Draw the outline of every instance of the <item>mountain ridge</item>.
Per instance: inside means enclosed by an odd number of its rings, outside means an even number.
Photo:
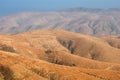
[[[113,35],[119,36],[120,34],[120,23],[119,25],[120,19],[119,21],[120,15],[120,11],[115,9],[108,10],[104,11],[98,10],[100,9],[94,11],[94,8],[93,11],[88,11],[93,9],[84,9],[86,10],[85,12],[83,7],[83,11],[73,11],[75,10],[74,8],[72,12],[65,10],[67,11],[62,10],[64,11],[48,12],[34,12],[20,13],[12,15],[6,16],[0,18],[0,34],[14,34],[28,31],[32,30],[43,29],[60,29],[75,32],[89,35],[96,36],[103,36],[101,37]]]

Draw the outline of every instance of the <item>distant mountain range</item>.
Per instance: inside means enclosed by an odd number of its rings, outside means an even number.
[[[102,12],[111,11],[109,12],[114,11],[120,11],[120,9],[118,8],[110,8],[106,9],[96,8],[85,8],[81,7],[79,8],[71,8],[63,10],[61,11],[74,11],[81,12],[79,11],[90,12]]]
[[[114,35],[119,36],[120,34],[120,9],[113,9],[115,8],[107,9],[98,9],[80,8],[70,8],[72,9],[61,10],[63,11],[49,12],[27,12],[19,13],[2,17],[0,17],[0,34],[14,34],[28,31],[32,30],[41,29],[61,29],[74,32],[90,35],[99,36],[107,36]]]

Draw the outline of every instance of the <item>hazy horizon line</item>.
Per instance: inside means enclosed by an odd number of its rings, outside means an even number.
[[[73,7],[69,8],[60,9],[46,10],[31,10],[33,9],[29,10],[17,11],[11,12],[4,14],[0,14],[0,17],[5,16],[7,16],[20,13],[31,12],[52,12],[63,11],[67,10],[65,11],[72,9],[84,9],[97,10],[97,9],[100,10],[106,10],[104,11],[109,10],[120,10],[120,8],[114,8],[116,7],[111,8],[113,7],[109,8],[92,8],[88,7],[90,8],[86,7]]]

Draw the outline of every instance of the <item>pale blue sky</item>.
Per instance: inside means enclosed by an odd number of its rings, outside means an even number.
[[[51,11],[63,9],[70,8],[78,7],[93,8],[120,8],[120,0],[0,0],[0,15],[8,15],[12,13],[20,12],[35,11]]]

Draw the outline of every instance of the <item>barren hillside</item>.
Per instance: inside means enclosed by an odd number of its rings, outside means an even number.
[[[78,34],[61,30],[34,30],[36,31],[32,31],[19,34],[11,35],[1,35],[0,38],[0,67],[0,80],[24,80],[22,79],[29,80],[119,80],[120,78],[120,51],[119,47],[116,46],[116,44],[119,44],[119,38],[115,38],[115,40],[110,38],[99,38],[93,37],[86,35]]]

